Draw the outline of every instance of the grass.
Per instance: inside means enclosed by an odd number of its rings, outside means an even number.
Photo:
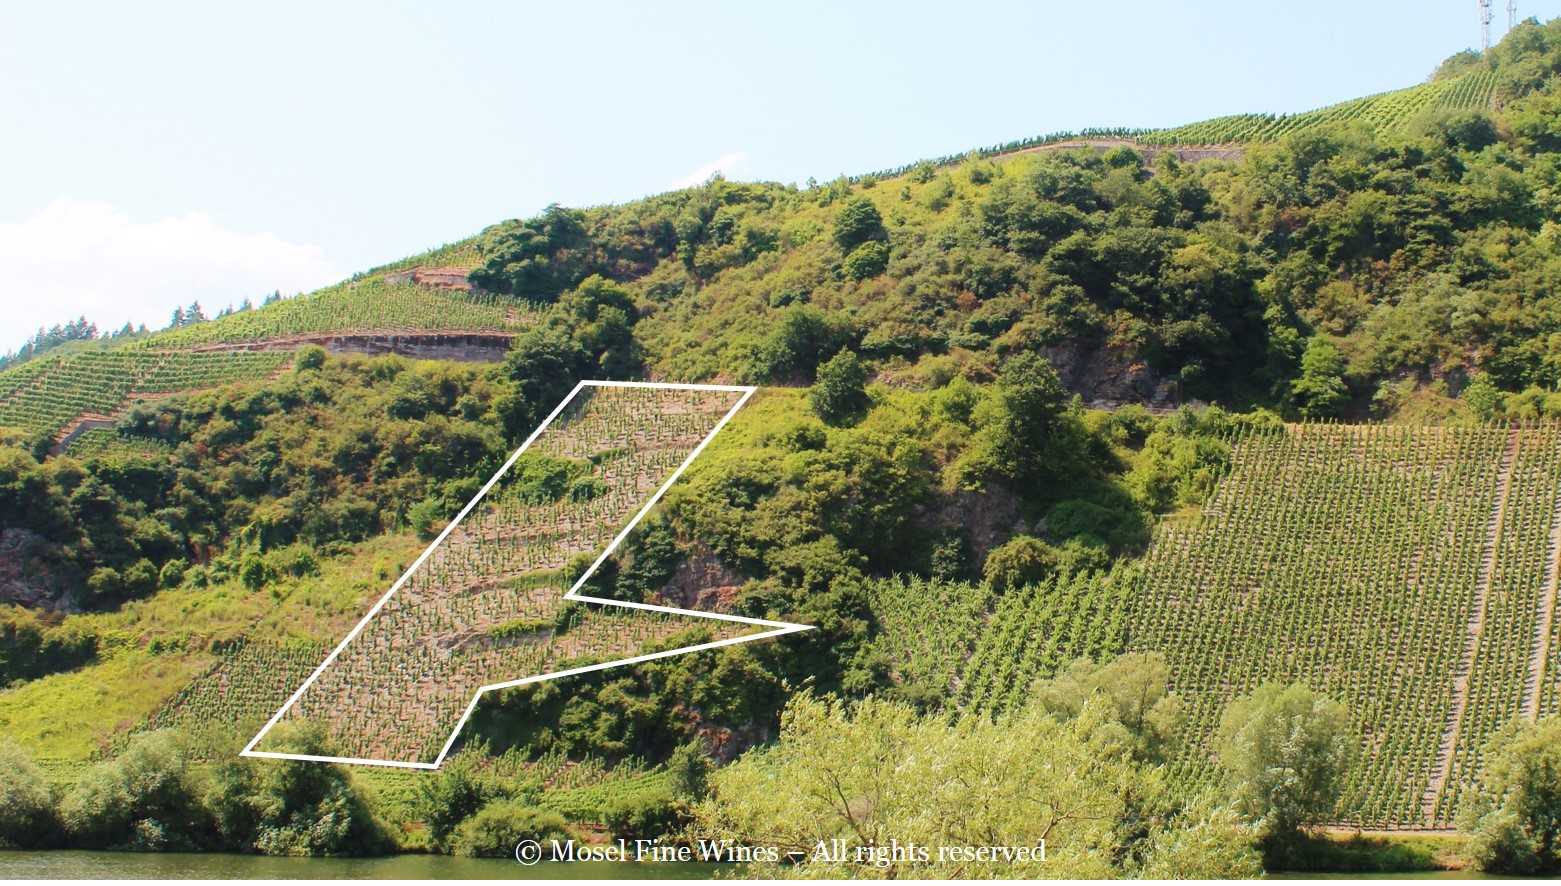
[[[85,761],[116,732],[129,729],[157,710],[215,660],[207,650],[212,642],[240,636],[279,640],[291,637],[335,644],[415,557],[424,544],[409,536],[388,536],[363,543],[347,556],[325,561],[318,575],[287,579],[259,591],[247,590],[235,580],[207,588],[187,586],[164,591],[111,612],[68,615],[64,622],[99,637],[99,659],[75,671],[54,674],[0,692],[0,733],[16,739],[32,756],[45,759]]]
[[[14,739],[34,757],[84,761],[119,728],[127,728],[150,714],[212,662],[212,655],[201,653],[172,652],[157,654],[139,649],[129,649],[111,653],[96,664],[71,672],[50,675],[0,693],[0,732]]]

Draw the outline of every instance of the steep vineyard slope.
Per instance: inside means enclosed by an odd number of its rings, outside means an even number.
[[[1529,682],[1543,680],[1539,693],[1554,693],[1555,675],[1538,673],[1532,649],[1551,621],[1540,610],[1554,573],[1547,566],[1561,483],[1561,433],[1555,427],[1509,431],[1504,429],[1300,426],[1279,434],[1250,437],[1235,445],[1232,469],[1196,520],[1166,523],[1145,559],[1140,600],[1130,628],[1129,648],[1163,652],[1171,663],[1175,688],[1190,701],[1192,720],[1184,766],[1194,775],[1212,774],[1206,755],[1224,703],[1264,682],[1302,681],[1345,702],[1361,732],[1363,755],[1339,809],[1340,820],[1387,827],[1445,827],[1456,814],[1458,797],[1477,772],[1481,745],[1496,727],[1521,713]]]

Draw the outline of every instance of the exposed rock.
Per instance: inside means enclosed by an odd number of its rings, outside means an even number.
[[[1179,405],[1180,394],[1175,383],[1162,380],[1142,359],[1110,348],[1084,350],[1075,342],[1068,342],[1054,347],[1042,349],[1039,354],[1051,363],[1065,389],[1079,395],[1091,408],[1108,409],[1130,404],[1141,404],[1156,409],[1172,409]]]
[[[700,545],[691,556],[683,561],[659,593],[670,605],[680,608],[707,611],[726,612],[732,606],[739,591],[749,581],[746,577],[722,564],[714,553]]]
[[[9,527],[0,533],[0,600],[35,609],[62,611],[69,610],[74,602],[67,580],[43,564],[43,556],[50,546],[49,541],[29,530]]]
[[[962,491],[940,496],[934,506],[918,508],[915,519],[917,531],[926,536],[942,528],[952,526],[963,530],[971,546],[974,564],[983,564],[990,549],[999,545],[1015,532],[1022,532],[1024,525],[1018,521],[1018,512],[1012,494],[999,484],[989,484],[984,492]]]
[[[427,286],[431,288],[467,292],[475,289],[468,279],[470,269],[462,267],[430,267],[418,266],[408,270],[386,275],[385,282],[393,284],[410,282]]]

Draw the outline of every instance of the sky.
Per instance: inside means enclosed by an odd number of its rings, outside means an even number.
[[[473,234],[500,220],[534,215],[550,203],[584,206],[621,202],[700,182],[718,169],[730,179],[798,182],[863,172],[1046,132],[1105,126],[1160,127],[1241,112],[1295,112],[1421,82],[1443,58],[1480,42],[1474,0],[1128,2],[1050,3],[789,2],[784,4],[672,3],[370,2],[148,3],[0,2],[0,353],[20,346],[36,329],[84,314],[102,328],[165,325],[174,307],[199,300],[207,312],[275,291],[290,295]],[[1561,16],[1561,0],[1520,0],[1520,17]],[[1493,35],[1505,32],[1506,6],[1498,0]]]

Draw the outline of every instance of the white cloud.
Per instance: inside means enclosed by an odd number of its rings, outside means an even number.
[[[62,199],[49,204],[25,221],[0,225],[0,352],[18,347],[37,329],[84,315],[105,331],[116,329],[128,321],[154,328],[165,326],[174,307],[199,299],[208,314],[248,297],[258,302],[263,295],[277,289],[286,294],[313,289],[340,279],[318,246],[288,242],[270,233],[242,234],[221,228],[209,215],[195,211],[151,221],[135,221],[109,204]]]
[[[679,189],[696,186],[708,180],[711,175],[718,171],[729,178],[747,167],[747,156],[746,152],[738,151],[721,156],[696,168],[670,184],[670,189]]]

